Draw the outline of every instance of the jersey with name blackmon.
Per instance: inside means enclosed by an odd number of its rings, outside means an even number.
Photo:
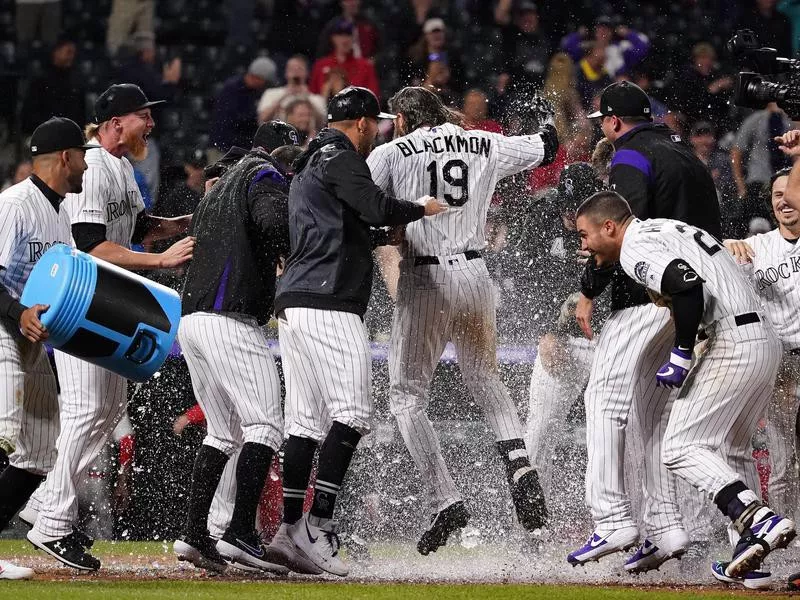
[[[786,350],[800,349],[800,244],[785,239],[777,228],[767,233],[754,236],[743,240],[753,248],[755,255],[752,260],[752,275],[755,288],[761,299],[768,318],[776,330]]]
[[[406,256],[450,255],[472,250],[482,250],[485,245],[484,231],[488,209],[497,183],[500,179],[539,165],[544,157],[544,145],[539,134],[509,137],[499,134],[475,130],[466,130],[452,123],[430,128],[424,127],[376,148],[367,159],[375,184],[400,199],[414,200],[428,194],[444,201],[451,207],[446,212],[410,223],[407,227],[402,252]]]
[[[12,297],[19,299],[31,270],[42,254],[55,244],[62,243],[69,245],[71,238],[69,218],[62,205],[58,211],[29,178],[12,186],[0,194],[0,281]]]
[[[751,284],[733,258],[716,238],[704,230],[690,226],[680,221],[665,219],[636,220],[630,224],[625,232],[620,257],[620,262],[627,275],[659,294],[665,293],[661,286],[666,269],[676,260],[682,260],[686,265],[676,265],[689,285],[697,276],[702,280],[705,300],[705,308],[701,323],[705,327],[724,317],[731,317],[761,310],[761,306]]]
[[[136,183],[132,165],[126,157],[117,158],[103,148],[94,148],[86,151],[85,157],[88,168],[83,175],[83,191],[79,194],[68,194],[63,204],[69,213],[72,224],[81,223],[101,224],[106,226],[106,239],[129,249],[138,213],[146,209],[141,194]]]

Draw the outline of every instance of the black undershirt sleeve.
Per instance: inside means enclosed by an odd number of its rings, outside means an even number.
[[[691,352],[694,346],[697,334],[705,308],[704,304],[703,281],[690,265],[681,259],[675,259],[667,267],[662,278],[661,287],[661,293],[671,297],[674,321],[676,330],[675,346]]]
[[[78,250],[88,253],[98,245],[106,240],[106,227],[104,224],[90,223],[74,223],[71,228],[73,237]]]
[[[18,300],[14,299],[4,286],[0,285],[0,315],[8,318],[16,324],[19,324],[20,318],[26,307],[19,302]]]

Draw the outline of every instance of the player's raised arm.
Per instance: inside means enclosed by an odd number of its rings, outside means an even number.
[[[532,133],[528,135],[510,136],[505,136],[498,134],[488,134],[497,146],[497,167],[500,179],[535,167],[548,165],[554,161],[559,147],[558,137],[553,120],[554,110],[551,104],[542,97],[534,97],[529,105],[523,109],[531,124],[530,129]]]

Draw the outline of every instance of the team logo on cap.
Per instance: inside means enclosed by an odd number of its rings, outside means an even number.
[[[295,145],[298,145],[299,143],[298,137],[296,131],[290,129],[289,134],[289,138],[291,142]]]

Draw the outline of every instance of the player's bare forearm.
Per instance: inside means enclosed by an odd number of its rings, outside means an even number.
[[[160,255],[151,253],[136,252],[110,241],[106,240],[95,246],[90,252],[92,256],[106,261],[123,268],[130,269],[143,269],[147,270],[160,268]]]
[[[187,233],[191,222],[192,215],[185,215],[173,218],[167,218],[148,215],[149,228],[142,242],[144,246],[154,241],[165,240]]]

